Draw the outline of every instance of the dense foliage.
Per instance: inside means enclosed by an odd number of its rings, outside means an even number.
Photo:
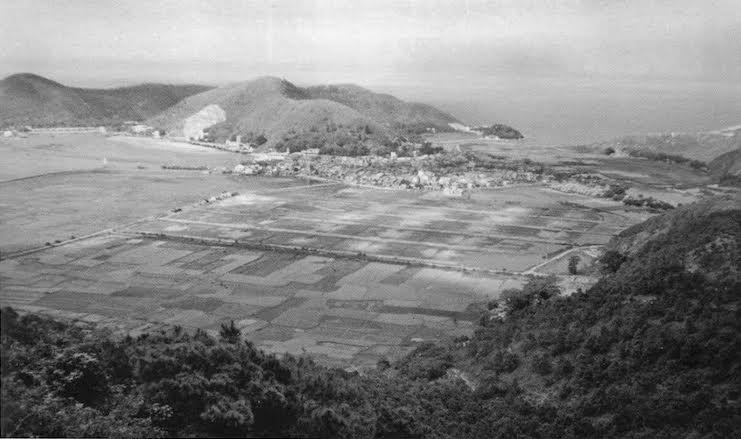
[[[741,211],[681,208],[645,225],[631,229],[620,240],[643,237],[641,245],[624,252],[618,244],[601,259],[604,276],[591,290],[566,297],[559,295],[554,278],[535,277],[521,290],[507,290],[500,301],[489,304],[474,335],[436,344],[424,343],[399,363],[379,362],[379,368],[364,375],[320,367],[307,358],[277,358],[256,350],[233,325],[224,325],[218,340],[202,332],[191,334],[181,330],[120,339],[89,327],[64,324],[31,314],[21,316],[9,309],[2,310],[2,433],[11,436],[254,436],[499,438],[602,437],[674,438],[679,437],[735,437],[741,432],[741,379],[738,253]]]
[[[366,125],[358,127],[344,127],[330,122],[324,128],[312,127],[309,131],[301,132],[290,132],[275,144],[275,149],[280,152],[299,152],[308,149],[319,149],[321,154],[351,156],[368,155],[373,147],[377,147],[386,139],[382,133],[376,133],[370,125]]]

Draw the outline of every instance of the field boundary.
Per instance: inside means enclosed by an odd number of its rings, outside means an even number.
[[[411,266],[435,268],[470,273],[479,273],[497,275],[507,275],[515,277],[532,274],[530,273],[504,270],[496,270],[438,262],[432,260],[406,257],[372,254],[342,250],[333,250],[314,248],[240,241],[232,239],[217,238],[187,235],[175,235],[158,232],[137,231],[133,232],[116,232],[116,234],[127,236],[196,244],[211,246],[226,246],[256,250],[285,252],[324,256],[335,258],[351,259]],[[535,276],[543,276],[539,273],[531,273]]]

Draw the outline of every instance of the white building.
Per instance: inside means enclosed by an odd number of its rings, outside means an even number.
[[[149,126],[144,124],[136,124],[138,125],[134,125],[131,127],[131,131],[137,134],[141,134],[153,128]]]

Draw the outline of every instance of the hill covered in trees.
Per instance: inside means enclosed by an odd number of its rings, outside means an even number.
[[[121,339],[87,326],[80,327],[6,309],[2,310],[2,434],[8,436],[225,436],[502,438],[535,437],[727,438],[741,433],[741,380],[739,294],[739,237],[741,233],[741,212],[733,199],[716,199],[678,208],[625,231],[613,241],[599,263],[604,277],[588,291],[561,297],[553,278],[535,277],[520,290],[506,290],[500,299],[482,308],[481,322],[473,335],[439,343],[424,343],[397,364],[380,361],[377,370],[362,374],[321,367],[306,358],[277,358],[258,351],[232,327],[224,324],[218,340],[200,332],[191,335],[180,329]]]
[[[42,126],[110,125],[129,120],[142,121],[170,107],[186,97],[209,89],[210,87],[194,85],[141,84],[136,86],[108,89],[90,89],[69,87],[40,76],[28,73],[23,73],[10,76],[0,81],[0,127]]]

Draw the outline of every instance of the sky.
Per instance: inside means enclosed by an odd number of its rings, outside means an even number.
[[[737,0],[604,0],[578,1],[560,0],[472,1],[407,0],[221,1],[31,0],[0,0],[0,76],[28,70],[68,84],[83,86],[108,86],[145,81],[222,84],[268,74],[287,78],[299,83],[353,82],[366,85],[426,83],[432,87],[453,81],[476,82],[494,76],[507,77],[649,79],[700,82],[735,83],[741,81],[741,6]]]

